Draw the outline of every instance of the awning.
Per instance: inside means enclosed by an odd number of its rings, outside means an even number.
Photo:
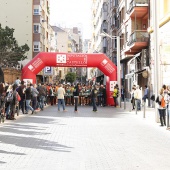
[[[133,72],[134,73],[130,73],[125,75],[125,79],[129,79],[133,77],[135,73]]]
[[[136,56],[135,54],[133,58],[128,61],[128,65],[130,65],[133,60],[134,60],[141,55],[141,52],[137,53]]]
[[[136,74],[140,74],[147,69],[141,69],[143,70],[139,70],[134,73]]]

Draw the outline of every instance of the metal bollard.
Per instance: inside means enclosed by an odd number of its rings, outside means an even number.
[[[137,115],[137,100],[135,98],[135,112]]]
[[[144,102],[144,106],[143,115],[144,119],[145,117],[146,106],[146,102]]]
[[[126,108],[126,98],[124,98],[124,111]]]
[[[129,110],[131,113],[132,109],[132,103],[130,101],[129,109],[131,110]]]

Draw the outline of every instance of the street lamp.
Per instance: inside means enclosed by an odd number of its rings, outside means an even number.
[[[107,32],[103,32],[99,35],[102,36],[109,37],[111,39],[116,39],[117,41],[117,81],[119,89],[119,93],[120,93],[121,89],[120,85],[121,86],[120,70],[120,36],[112,36],[106,33]],[[121,107],[121,103],[120,96],[119,94],[118,100],[118,102],[120,105]]]

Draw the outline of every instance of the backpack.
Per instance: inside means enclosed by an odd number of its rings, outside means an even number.
[[[165,101],[164,97],[162,97],[161,102],[161,107],[165,108]]]
[[[7,102],[12,102],[14,98],[13,92],[9,91],[11,92],[8,92],[7,99],[6,97]]]
[[[21,98],[19,94],[18,93],[17,91],[16,97],[18,102],[21,101]]]

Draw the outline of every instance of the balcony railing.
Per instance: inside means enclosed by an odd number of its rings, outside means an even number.
[[[132,0],[129,5],[129,8],[127,12],[128,14],[132,11],[134,7],[142,7],[148,5],[148,0]]]
[[[129,46],[136,42],[148,42],[149,38],[149,35],[147,31],[139,30],[137,30],[133,32],[130,36],[129,40],[127,44]]]

